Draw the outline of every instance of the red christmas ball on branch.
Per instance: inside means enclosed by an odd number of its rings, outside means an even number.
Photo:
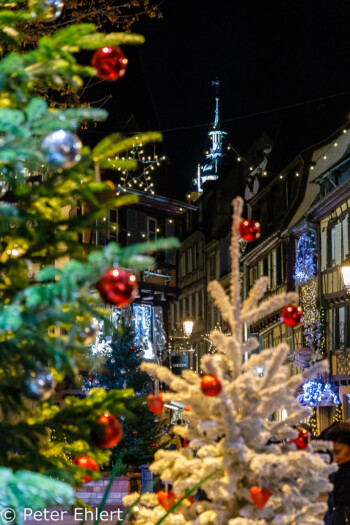
[[[261,489],[257,486],[253,486],[250,490],[251,498],[255,506],[260,510],[265,506],[271,495],[271,492],[267,489]]]
[[[239,229],[239,234],[241,238],[249,242],[251,242],[259,238],[260,236],[260,223],[256,221],[253,220],[243,219],[240,224]]]
[[[147,397],[147,404],[150,410],[157,415],[158,415],[163,411],[164,403],[161,394],[159,394],[156,398],[153,394],[149,394]]]
[[[285,325],[289,327],[293,327],[297,326],[300,322],[303,314],[302,308],[300,306],[290,305],[283,309],[283,310],[281,314],[281,320]]]
[[[167,492],[163,491],[159,491],[157,494],[157,498],[159,503],[164,509],[168,511],[174,505],[176,501],[176,497],[174,492],[171,491]]]
[[[103,300],[108,304],[119,307],[124,307],[130,304],[134,299],[137,293],[137,283],[136,276],[122,269],[117,268],[107,270],[97,284],[97,288]]]
[[[92,470],[97,472],[98,470],[99,472],[99,467],[97,463],[94,459],[89,456],[82,456],[77,458],[73,459],[72,463],[79,466],[79,467]],[[84,477],[85,484],[91,481],[91,477],[87,474]]]
[[[120,423],[113,415],[102,415],[97,419],[98,427],[93,429],[91,437],[94,444],[103,449],[108,448],[112,448],[116,446],[120,441],[122,439],[123,433],[122,425]]]
[[[309,440],[309,436],[307,430],[303,428],[299,428],[298,431],[298,437],[291,441],[295,443],[298,450],[301,450],[307,447],[308,445]]]
[[[92,58],[91,64],[93,68],[97,69],[97,74],[101,79],[109,81],[114,81],[124,76],[128,62],[128,60],[120,48],[112,47],[103,47],[95,52]]]
[[[211,397],[216,396],[220,393],[222,386],[222,384],[219,378],[215,376],[207,374],[207,375],[202,376],[201,381],[201,389],[204,394]]]

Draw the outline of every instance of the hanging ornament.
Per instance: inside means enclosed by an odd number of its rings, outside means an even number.
[[[97,284],[97,288],[103,300],[108,304],[119,307],[124,307],[130,304],[133,300],[137,293],[137,285],[136,276],[122,269],[111,269],[106,271],[100,280]]]
[[[163,412],[164,403],[162,399],[162,395],[160,393],[156,398],[153,394],[149,394],[147,397],[147,404],[150,410],[157,415],[161,414],[162,410]]]
[[[80,456],[80,457],[73,459],[72,463],[82,468],[92,470],[97,472],[99,471],[99,467],[97,463],[94,459],[89,456]],[[85,484],[91,481],[91,477],[87,474],[84,477]]]
[[[219,394],[222,388],[222,384],[219,378],[215,376],[207,374],[208,375],[203,375],[201,379],[201,389],[203,393],[207,396],[212,396],[210,397],[216,396]]]
[[[111,81],[115,81],[125,75],[128,60],[120,48],[112,47],[103,47],[95,52],[92,58],[91,64],[93,68],[97,69],[97,75],[104,80]]]
[[[95,340],[98,332],[99,332],[99,325],[97,321],[98,320],[93,319],[93,320],[84,326],[80,327],[78,327],[78,331],[77,335],[78,339],[84,343],[84,345],[88,346],[92,344]]]
[[[243,219],[240,224],[239,229],[239,234],[241,238],[249,242],[250,242],[254,241],[260,237],[260,223],[256,221],[245,219]]]
[[[290,305],[283,309],[283,310],[281,314],[281,320],[285,325],[289,327],[293,327],[297,326],[300,322],[303,314],[302,308],[300,306]]]
[[[115,447],[120,441],[122,439],[123,433],[122,425],[120,423],[113,415],[102,415],[97,419],[97,423],[99,424],[97,429],[93,428],[91,436],[94,444],[103,449]]]
[[[80,152],[82,147],[82,144],[78,136],[68,131],[62,129],[53,132],[46,136],[41,146],[44,156],[49,165],[57,169],[67,169],[72,167],[80,160],[81,156]]]
[[[295,443],[298,450],[300,450],[305,449],[308,445],[309,440],[309,436],[307,430],[303,428],[299,428],[298,431],[298,437],[295,439],[290,441],[294,443]]]
[[[157,494],[157,498],[160,505],[167,511],[174,505],[176,501],[176,497],[173,491],[166,492],[164,491],[159,491]]]
[[[257,486],[253,486],[250,490],[251,498],[255,506],[260,510],[265,506],[271,495],[271,492],[267,489],[261,489]]]
[[[29,0],[28,6],[33,16],[38,18],[42,21],[46,22],[50,22],[58,18],[62,13],[64,6],[63,0]]]
[[[55,386],[55,381],[50,371],[39,363],[35,363],[35,369],[28,372],[25,377],[23,385],[22,390],[23,395],[29,399],[37,401],[44,401],[48,399],[52,394],[54,390]]]
[[[134,525],[136,522],[137,521],[140,508],[136,505],[132,506],[127,517],[127,518],[131,525]]]

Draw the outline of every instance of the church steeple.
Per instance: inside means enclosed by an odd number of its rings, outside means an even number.
[[[197,187],[197,191],[200,195],[203,191],[202,185],[209,181],[217,180],[219,176],[219,170],[224,158],[223,145],[223,138],[228,134],[220,129],[219,108],[219,87],[220,83],[217,77],[216,80],[212,82],[212,86],[215,87],[215,109],[214,122],[208,134],[210,145],[209,151],[206,152],[206,162],[203,168],[201,168],[201,173],[200,177],[197,170],[197,175],[193,182]]]

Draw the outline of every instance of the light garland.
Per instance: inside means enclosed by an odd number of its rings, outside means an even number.
[[[323,353],[325,346],[325,339],[323,331],[323,324],[322,313],[317,306],[317,283],[315,278],[317,266],[317,254],[316,239],[314,230],[310,230],[301,235],[298,240],[297,247],[297,252],[294,276],[296,284],[301,285],[301,291],[300,296],[303,313],[303,321],[305,342],[314,352],[311,358],[311,362],[315,362],[323,359]],[[302,368],[310,364],[298,358],[298,351],[296,351],[293,357],[297,366]]]
[[[206,333],[205,335],[202,335],[202,337],[205,342],[209,343],[209,347],[206,353],[209,354],[214,354],[216,353],[218,349],[213,344],[210,338],[210,334]],[[220,333],[221,334],[225,336],[231,336],[231,333],[229,332],[223,332],[221,326],[218,324],[216,324],[214,328],[214,331],[219,331]]]
[[[309,417],[307,422],[311,429],[313,436],[317,436],[318,435],[317,416],[317,411],[315,407],[312,408],[313,412],[312,415]]]
[[[153,195],[155,194],[154,188],[154,184],[152,180],[152,175],[155,169],[161,165],[161,164],[166,158],[165,156],[159,157],[155,152],[155,145],[154,148],[153,155],[148,155],[144,150],[142,144],[134,145],[132,151],[127,151],[123,157],[116,157],[116,159],[129,160],[137,161],[138,168],[134,171],[123,170],[119,182],[116,186],[117,190],[117,196],[132,189],[137,189]]]
[[[334,414],[332,422],[339,423],[341,423],[343,420],[342,404],[340,402],[337,406],[336,404],[336,409]]]
[[[297,252],[294,276],[295,282],[298,284],[305,283],[311,278],[315,276],[316,272],[316,241],[315,234],[314,230],[310,230],[299,237],[297,244]]]
[[[298,396],[298,401],[304,405],[311,406],[324,406],[339,405],[340,403],[339,399],[336,393],[334,392],[330,383],[324,383],[314,380],[310,380],[302,385],[303,393]]]

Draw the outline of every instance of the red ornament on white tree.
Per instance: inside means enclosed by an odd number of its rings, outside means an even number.
[[[207,396],[213,397],[218,395],[220,392],[222,388],[222,384],[219,378],[215,376],[207,374],[208,375],[203,375],[201,379],[201,389],[203,393]]]
[[[260,510],[265,506],[271,495],[271,492],[267,489],[261,489],[257,486],[253,486],[250,490],[251,498],[255,506]]]
[[[123,435],[123,431],[122,426],[118,420],[112,415],[102,415],[96,420],[99,425],[98,429],[93,429],[91,437],[94,444],[103,449],[115,447],[121,440]]]
[[[309,440],[309,436],[307,430],[303,428],[299,428],[298,431],[298,437],[295,439],[290,441],[294,443],[295,443],[298,450],[302,450],[306,448],[308,445]]]
[[[147,397],[147,404],[149,408],[154,414],[159,415],[163,411],[164,403],[161,394],[157,395],[159,396],[154,396],[153,394],[149,394]]]
[[[303,314],[302,308],[300,306],[290,305],[283,309],[283,310],[281,314],[281,320],[286,326],[290,327],[294,327],[298,325],[301,321],[301,318]]]
[[[114,81],[124,76],[128,62],[128,60],[120,48],[112,47],[104,47],[100,49],[95,52],[92,58],[91,64],[97,71],[98,76],[104,80],[110,81]]]
[[[97,288],[103,300],[108,304],[119,307],[124,307],[130,304],[134,299],[137,293],[137,283],[136,276],[122,269],[117,268],[107,270],[97,284]]]
[[[94,459],[89,456],[80,456],[80,457],[73,459],[72,463],[79,466],[80,467],[85,469],[89,469],[95,471],[99,471],[99,467],[97,463]],[[84,477],[85,484],[91,481],[91,477],[87,474]]]
[[[243,219],[240,224],[239,229],[239,234],[241,238],[249,242],[250,242],[254,241],[260,237],[260,223],[256,221],[253,220]]]
[[[163,491],[159,491],[157,494],[157,498],[159,503],[164,509],[168,511],[174,505],[176,501],[176,497],[174,492],[171,491],[167,492]]]

